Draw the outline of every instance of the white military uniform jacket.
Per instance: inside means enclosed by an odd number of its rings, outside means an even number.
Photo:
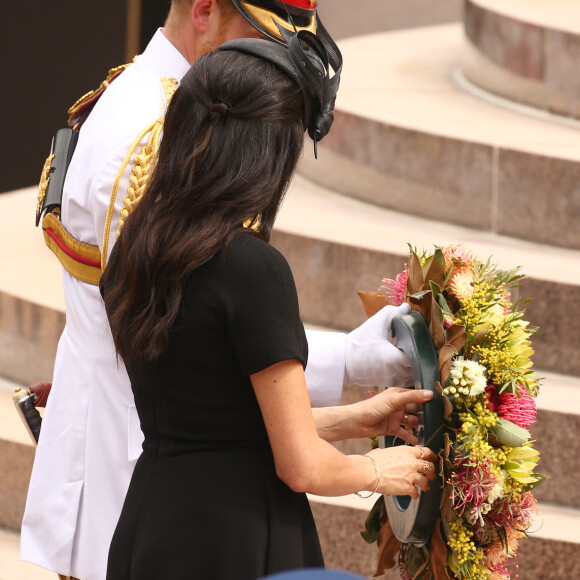
[[[81,282],[64,271],[64,290],[66,302],[66,327],[59,342],[49,403],[46,409],[32,474],[22,529],[21,554],[23,559],[57,572],[84,580],[105,580],[109,544],[117,522],[135,463],[141,452],[142,436],[127,375],[121,360],[117,359],[98,287]],[[133,141],[142,130],[164,114],[166,103],[160,80],[164,77],[182,78],[190,65],[174,46],[158,31],[142,55],[109,86],[83,125],[65,183],[61,222],[76,239],[103,248],[106,217],[116,176]],[[316,406],[339,404],[343,380],[345,339],[343,334],[308,332],[310,358],[307,374],[312,403]],[[110,231],[109,252],[115,240],[119,217],[130,174],[130,165],[121,181]]]

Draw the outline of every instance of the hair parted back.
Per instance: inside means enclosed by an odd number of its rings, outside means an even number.
[[[236,235],[251,232],[242,225],[249,220],[256,226],[256,235],[267,241],[280,205],[291,179],[303,146],[302,94],[298,86],[283,72],[266,60],[234,51],[215,51],[201,58],[184,77],[168,108],[157,163],[145,194],[126,222],[101,281],[108,316],[116,348],[123,359],[137,358],[154,359],[168,349],[173,324],[180,308],[185,285],[191,272],[208,261]]]

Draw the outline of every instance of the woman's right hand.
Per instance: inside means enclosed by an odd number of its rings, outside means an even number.
[[[437,455],[427,447],[400,445],[389,448],[376,449],[366,454],[375,460],[380,470],[380,480],[376,491],[381,494],[392,495],[408,495],[415,499],[419,497],[419,488],[424,491],[429,491],[429,480],[434,480],[436,476],[436,465]],[[376,484],[376,472],[374,481]]]

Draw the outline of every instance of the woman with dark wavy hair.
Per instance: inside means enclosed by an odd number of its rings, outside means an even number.
[[[200,59],[184,78],[167,111],[158,161],[146,194],[126,222],[100,283],[116,347],[127,367],[145,439],[109,553],[107,580],[146,579],[252,580],[279,571],[324,565],[306,494],[339,495],[362,491],[416,495],[433,477],[432,452],[404,446],[362,455],[345,456],[327,442],[338,438],[400,431],[405,402],[419,401],[417,394],[393,392],[390,415],[373,401],[361,403],[368,419],[364,425],[353,420],[347,408],[310,409],[304,374],[308,350],[289,264],[268,242],[274,220],[301,153],[305,128],[316,134],[324,124],[325,106],[312,84],[324,81],[324,52],[307,37],[298,48],[300,55],[264,40],[235,41]],[[414,437],[401,430],[411,443]]]

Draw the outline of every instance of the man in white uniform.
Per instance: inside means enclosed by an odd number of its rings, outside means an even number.
[[[59,342],[49,403],[46,408],[30,485],[22,529],[22,558],[66,576],[87,580],[104,580],[109,543],[116,525],[135,462],[141,452],[142,436],[129,382],[121,359],[116,356],[98,286],[81,281],[65,270],[63,274],[67,316],[66,327]],[[145,50],[104,92],[82,127],[65,182],[61,220],[64,227],[77,240],[91,245],[106,258],[113,246],[131,170],[129,163],[118,184],[119,193],[110,208],[114,183],[134,140],[146,127],[165,114],[167,96],[162,87],[161,78],[181,79],[195,59],[229,39],[261,35],[250,23],[251,14],[238,12],[227,0],[174,0],[165,28],[157,32]],[[386,340],[393,315],[408,310],[388,307],[351,334],[308,332],[309,354],[307,380],[313,406],[339,405],[343,385],[352,383],[385,386],[404,384],[410,374],[405,356]],[[259,16],[267,15],[268,4],[280,9],[280,0],[254,0],[234,4],[252,8],[256,3]],[[312,14],[315,3],[309,0],[284,0],[290,10]]]

